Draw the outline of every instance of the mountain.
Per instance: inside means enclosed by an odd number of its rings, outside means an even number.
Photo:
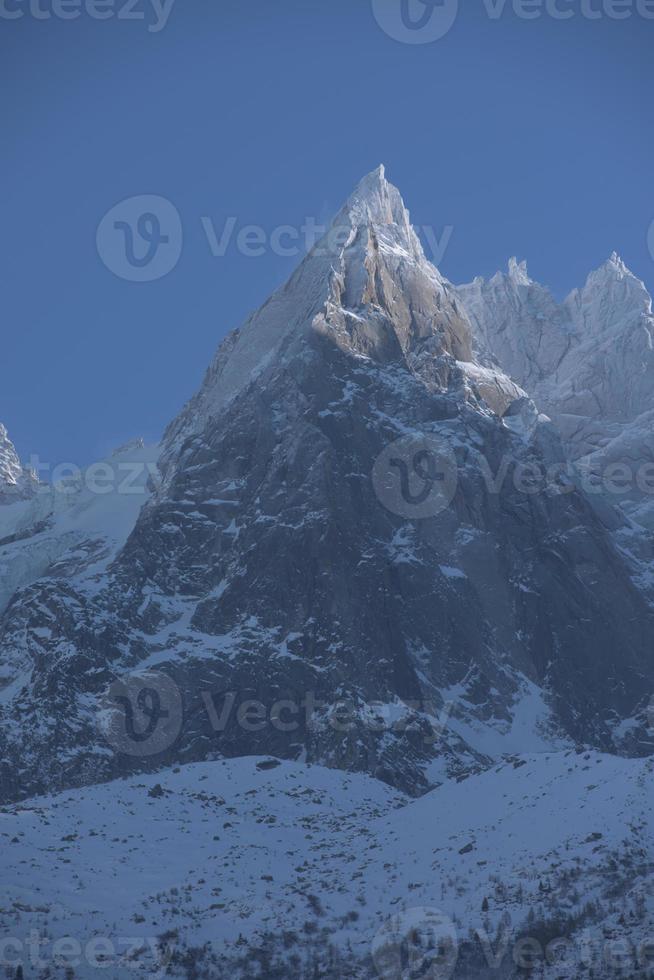
[[[78,785],[167,764],[265,752],[373,775],[404,791],[419,795],[449,777],[483,770],[508,753],[584,743],[602,750],[646,753],[647,697],[654,669],[646,636],[652,612],[613,533],[625,520],[617,510],[598,508],[567,476],[559,434],[518,383],[474,350],[475,335],[460,294],[426,259],[399,193],[378,169],[360,183],[320,242],[283,288],[222,344],[200,390],[163,436],[159,479],[143,482],[140,511],[125,542],[87,575],[86,554],[50,565],[43,575],[15,592],[0,621],[3,788],[6,799]],[[153,744],[125,743],[135,711],[145,724],[169,717]],[[533,471],[544,477],[534,493]]]
[[[102,964],[118,980],[131,976],[270,978],[444,976],[462,979],[612,975],[619,945],[623,976],[647,976],[643,941],[654,925],[650,800],[654,666],[650,646],[654,565],[644,499],[596,491],[582,476],[608,451],[643,462],[649,398],[651,304],[644,288],[615,257],[561,305],[514,260],[507,274],[455,288],[427,261],[401,197],[380,168],[364,179],[287,283],[221,344],[200,388],[152,449],[135,442],[63,483],[36,486],[0,506],[0,831],[3,837],[0,924],[25,975],[93,978]],[[13,449],[2,449],[7,486],[25,479]]]
[[[5,426],[0,423],[0,506],[31,498],[36,492],[38,482],[34,473],[28,468],[22,465],[13,444],[10,440]]]

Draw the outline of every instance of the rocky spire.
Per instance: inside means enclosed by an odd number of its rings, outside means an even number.
[[[598,268],[590,273],[583,287],[572,292],[566,301],[570,308],[583,318],[583,333],[591,331],[595,334],[622,333],[642,316],[649,317],[652,312],[652,301],[646,286],[627,266],[615,250],[608,259]]]
[[[527,262],[525,261],[518,262],[516,257],[509,258],[508,269],[509,278],[519,285],[530,285],[531,281],[528,274]]]
[[[264,383],[265,374],[304,356],[307,344],[319,334],[355,357],[369,357],[381,363],[408,361],[427,343],[432,354],[441,353],[469,362],[471,355],[469,322],[459,313],[449,284],[426,258],[399,190],[387,180],[382,164],[358,183],[323,237],[305,257],[286,284],[221,344],[207,373],[202,388],[170,426],[164,439],[164,458],[188,436],[199,431],[238,394],[256,379]]]
[[[404,249],[416,260],[426,260],[421,245],[411,225],[410,216],[399,190],[386,179],[385,168],[382,164],[361,180],[334,221],[334,226],[341,226],[346,220],[356,227],[369,226]]]

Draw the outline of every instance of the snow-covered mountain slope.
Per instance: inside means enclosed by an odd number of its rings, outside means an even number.
[[[38,482],[33,472],[28,468],[22,465],[15,448],[9,437],[5,426],[0,423],[0,506],[27,499],[34,495],[38,486]]]
[[[115,980],[131,976],[215,977],[399,977],[398,957],[421,946],[411,932],[436,924],[448,940],[447,971],[428,975],[462,978],[523,976],[513,959],[527,938],[541,948],[539,978],[614,977],[605,967],[609,947],[620,943],[631,977],[639,977],[635,961],[654,924],[651,789],[652,763],[585,752],[523,756],[463,782],[451,782],[415,801],[366,776],[264,758],[204,763],[30,801],[0,810],[3,868],[0,886],[0,922],[4,936],[12,939],[11,956],[31,976],[35,934],[42,937],[36,953],[54,980],[65,976],[66,960],[54,961],[56,951],[74,958],[74,976],[84,980],[105,971]],[[565,964],[546,964],[544,947],[555,940],[547,956],[565,940]]]
[[[87,568],[93,567],[96,574],[107,567],[108,561],[124,544],[149,493],[149,485],[158,479],[156,462],[159,452],[158,446],[146,447],[140,440],[113,452],[110,458],[94,464],[77,476],[55,484],[40,484],[29,500],[8,504],[0,509],[0,613],[17,589],[42,577],[52,564],[65,556],[66,569],[75,556],[66,552],[83,543],[88,553],[84,562],[81,551],[76,555]],[[104,555],[91,556],[99,547]],[[68,574],[62,568],[58,574]]]
[[[158,447],[145,447],[142,442],[135,442],[118,450],[108,459],[93,465],[74,478],[55,484],[40,484],[30,499],[0,507],[0,617],[16,594],[38,581],[57,584],[73,578],[79,592],[92,594],[112,561],[125,543],[157,477]],[[16,655],[16,647],[7,642],[1,646],[0,671],[0,689],[20,682],[32,671],[32,661]],[[38,628],[35,638],[57,633],[57,620],[51,619]],[[8,697],[11,687],[0,691],[0,697]]]
[[[577,742],[646,754],[646,712],[654,671],[647,635],[652,613],[632,578],[631,560],[611,535],[622,519],[606,507],[601,515],[581,489],[549,475],[536,493],[524,488],[523,472],[556,473],[565,459],[556,431],[517,384],[473,349],[473,333],[458,293],[426,260],[399,194],[379,169],[359,183],[327,235],[280,291],[222,345],[200,391],[166,432],[160,464],[163,477],[116,556],[88,576],[72,563],[16,592],[0,621],[0,642],[7,684],[0,694],[0,765],[5,799],[91,782],[169,763],[266,752],[366,773],[417,795],[446,778],[489,768],[521,739],[539,749]],[[179,714],[180,727],[160,751],[125,752],[97,724],[99,706],[119,682],[154,669]],[[207,705],[231,692],[240,704],[255,699],[269,712],[263,726],[244,726],[233,712],[218,732]],[[271,725],[271,708],[280,702],[301,705],[311,696],[320,706],[293,726]],[[114,709],[114,723],[128,722],[123,694]],[[332,724],[343,703],[352,717],[346,728]],[[148,687],[129,711],[148,704]]]

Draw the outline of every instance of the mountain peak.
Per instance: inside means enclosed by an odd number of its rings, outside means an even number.
[[[22,471],[22,467],[14,446],[9,437],[6,427],[0,422],[0,486],[15,484],[20,476]]]
[[[336,346],[368,358],[400,361],[417,347],[431,341],[432,351],[447,352],[460,361],[471,360],[470,327],[457,309],[447,282],[427,259],[399,190],[387,180],[383,164],[361,179],[321,239],[304,258],[287,283],[221,344],[198,392],[166,431],[164,455],[171,456],[191,432],[195,432],[254,380],[277,364],[304,357],[306,340],[319,334],[330,337]]]
[[[354,228],[371,227],[393,246],[399,246],[412,258],[418,261],[425,261],[424,252],[417,236],[411,225],[410,214],[405,205],[399,189],[387,180],[385,166],[381,165],[362,178],[335,219],[334,226],[338,227],[350,225]]]
[[[8,435],[6,427],[0,422],[0,503],[6,503],[28,498],[36,491],[37,481],[33,472],[22,465],[15,448]]]
[[[353,204],[358,202],[362,203],[366,201],[374,203],[388,194],[388,190],[391,186],[386,178],[386,172],[384,164],[380,164],[378,167],[363,177],[361,179],[350,196],[347,202]]]
[[[358,187],[362,188],[370,186],[371,187],[379,186],[388,183],[386,179],[386,169],[383,163],[363,177],[359,183]]]
[[[615,250],[608,259],[598,268],[590,273],[583,288],[571,294],[573,300],[578,294],[589,302],[601,301],[602,296],[608,292],[613,297],[614,311],[631,308],[637,312],[651,316],[652,308],[651,297],[645,285],[627,266]]]
[[[367,222],[373,224],[398,224],[403,225],[408,222],[409,215],[404,203],[399,189],[387,180],[385,168],[383,164],[361,179],[348,199],[343,210],[347,211],[350,215],[359,219],[357,223]]]
[[[627,275],[632,275],[630,271],[619,254],[615,251],[613,251],[608,259],[603,264],[598,271],[604,271],[622,276]]]
[[[599,281],[630,279],[637,279],[617,252],[613,251],[609,257],[596,269],[591,272],[587,280],[595,284]]]

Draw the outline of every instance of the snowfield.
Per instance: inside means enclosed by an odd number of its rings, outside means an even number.
[[[412,941],[396,933],[437,913],[457,940],[455,976],[509,976],[515,956],[522,956],[526,937],[542,943],[542,977],[583,976],[580,964],[591,956],[597,970],[610,959],[619,939],[635,963],[645,955],[643,944],[654,935],[652,778],[654,762],[572,751],[519,757],[480,775],[447,784],[415,801],[368,777],[258,757],[203,763],[33,800],[0,810],[3,863],[0,912],[4,963],[22,964],[25,976],[221,976],[240,962],[243,976],[268,976],[275,956],[295,977],[327,948],[332,958],[344,955],[354,976],[409,976],[392,970],[397,943]],[[546,966],[545,945],[551,958],[566,953],[563,965]],[[490,974],[469,972],[485,964]]]

